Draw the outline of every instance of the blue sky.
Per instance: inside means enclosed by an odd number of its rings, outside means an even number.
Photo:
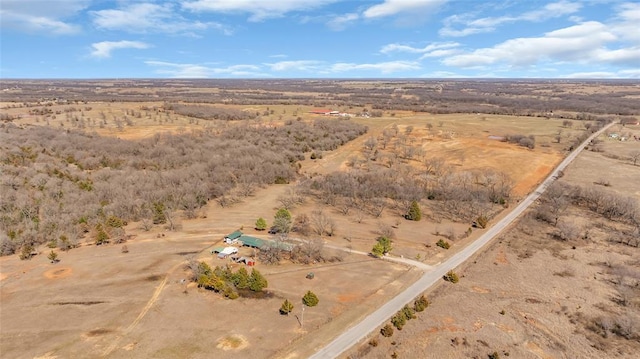
[[[488,1],[476,0],[185,0],[165,1],[47,0],[0,0],[0,78],[449,78],[640,78],[640,1],[582,0],[535,1],[515,0]]]

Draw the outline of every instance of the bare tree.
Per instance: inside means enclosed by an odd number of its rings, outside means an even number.
[[[324,242],[319,238],[304,240],[299,244],[294,247],[291,254],[292,260],[305,264],[310,264],[312,263],[324,261],[323,251],[324,247]]]
[[[634,166],[637,165],[637,164],[640,159],[640,151],[636,150],[637,151],[633,151],[630,153],[631,159],[632,161]]]
[[[335,229],[335,222],[327,215],[321,210],[316,210],[312,211],[312,214],[310,218],[312,227],[314,231],[314,233],[320,236],[325,235],[332,236]]]

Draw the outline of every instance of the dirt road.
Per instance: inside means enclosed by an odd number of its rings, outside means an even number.
[[[371,332],[380,326],[405,305],[409,303],[430,287],[441,280],[442,276],[452,269],[462,264],[488,243],[507,227],[544,193],[547,187],[551,185],[557,178],[559,173],[568,166],[591,140],[613,125],[609,124],[591,136],[564,159],[538,187],[518,204],[514,209],[471,244],[429,272],[425,273],[420,279],[404,291],[386,303],[359,323],[348,329],[326,346],[310,357],[312,359],[324,359],[337,357],[361,340]]]

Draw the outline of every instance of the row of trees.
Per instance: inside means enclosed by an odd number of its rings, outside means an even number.
[[[255,292],[262,292],[268,285],[267,281],[257,269],[253,268],[250,274],[245,267],[241,267],[237,272],[232,272],[231,268],[227,266],[222,267],[217,266],[213,269],[205,262],[190,262],[193,278],[199,287],[221,293],[227,298],[232,299],[237,299],[242,290],[249,290]]]

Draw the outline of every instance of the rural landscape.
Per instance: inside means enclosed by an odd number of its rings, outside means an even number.
[[[4,358],[297,358],[323,357],[362,358],[636,358],[640,348],[640,83],[630,80],[490,80],[324,79],[204,80],[179,79],[1,80],[0,89],[0,355]],[[372,322],[336,350],[341,335]],[[426,277],[437,274],[437,283],[427,285]],[[568,156],[578,156],[559,170]]]

